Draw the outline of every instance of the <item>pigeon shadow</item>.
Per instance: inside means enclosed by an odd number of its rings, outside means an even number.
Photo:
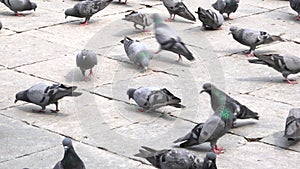
[[[284,137],[284,131],[279,131],[281,132],[274,133],[272,136],[273,140],[273,144],[277,145],[284,148],[290,148],[292,146],[296,145],[298,142],[299,144],[300,138],[298,138],[294,140],[291,141]],[[299,151],[298,149],[297,151]]]
[[[124,29],[114,34],[114,36],[119,37],[129,36],[132,35],[136,35],[141,33],[145,33],[145,34],[149,32],[145,32],[142,30],[136,30],[132,25],[132,28]],[[120,39],[120,41],[122,40],[124,39]]]
[[[66,81],[69,82],[77,82],[82,81],[83,76],[82,75],[81,70],[80,72],[79,68],[74,68],[70,70],[65,76]]]
[[[161,118],[168,121],[175,121],[176,119],[176,118],[171,116],[167,113],[162,112],[155,110],[147,111],[146,109],[145,112],[140,112],[138,111],[138,107],[133,105],[131,106],[126,106],[126,108],[125,109],[130,112],[138,114],[143,114],[141,115],[149,116],[155,118]]]
[[[157,54],[153,56],[153,60],[160,61],[158,62],[163,62],[168,64],[177,65],[188,67],[190,67],[190,65],[188,64],[183,63],[187,61],[188,63],[189,61],[182,56],[183,61],[179,61],[179,62],[174,58],[179,57],[175,54],[174,53],[174,57],[171,58],[171,57],[164,56],[160,54]],[[164,52],[168,52],[170,51],[166,51]]]
[[[249,121],[245,120],[247,121],[236,121],[235,123],[235,127],[232,128],[234,129],[235,128],[239,128],[245,126],[254,125],[258,123],[255,121]]]
[[[58,112],[54,112],[50,110],[52,109],[48,109],[46,108],[44,112],[39,112],[40,109],[41,111],[41,107],[30,105],[22,105],[24,106],[15,107],[18,109],[24,112],[35,114],[46,115],[61,116],[65,117],[69,115],[61,113]]]
[[[23,17],[24,17],[28,15],[32,15],[33,13],[30,12],[28,13],[29,12],[19,13],[24,16],[17,16],[14,12],[4,11],[2,12],[0,12],[0,15],[7,16]]]

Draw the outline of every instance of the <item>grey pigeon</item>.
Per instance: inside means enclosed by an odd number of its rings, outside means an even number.
[[[140,153],[136,154],[135,156],[144,158],[148,160],[151,164],[157,168],[164,169],[217,169],[216,164],[216,156],[215,154],[211,152],[207,153],[206,157],[205,157],[204,161],[200,161],[198,157],[193,154],[185,150],[171,149],[156,150],[148,147],[143,146],[141,147],[144,148],[139,150]]]
[[[250,47],[250,49],[247,54],[249,56],[253,56],[253,53],[256,47],[262,44],[266,44],[271,43],[275,41],[284,41],[280,36],[272,35],[264,31],[255,30],[251,29],[247,29],[241,28],[234,26],[233,25],[230,29],[231,32],[228,34],[232,34],[233,38],[237,41],[242,44]]]
[[[196,12],[198,15],[199,20],[203,23],[203,27],[205,28],[214,29],[221,29],[222,24],[223,24],[224,20],[223,16],[217,11],[214,11],[210,9],[206,10],[200,7],[198,7],[198,11]]]
[[[165,50],[173,52],[179,55],[179,57],[178,61],[182,60],[181,55],[182,55],[186,58],[191,61],[195,59],[192,54],[186,47],[184,43],[182,42],[180,37],[176,34],[175,30],[170,27],[162,21],[161,17],[157,14],[155,14],[153,15],[155,26],[155,35],[156,39],[160,45],[160,49],[155,53],[159,53],[161,50]]]
[[[39,111],[41,112],[45,111],[46,106],[50,104],[54,104],[56,105],[56,109],[51,111],[55,111],[55,112],[59,111],[58,106],[58,100],[66,96],[78,96],[82,94],[83,93],[75,92],[74,91],[78,87],[74,86],[69,87],[62,84],[54,84],[50,85],[43,83],[39,83],[26,90],[17,93],[16,96],[15,103],[19,100],[35,104],[40,106],[43,108]]]
[[[136,89],[132,88],[131,88],[127,90],[127,94],[130,100],[131,98],[143,109],[139,109],[139,111],[144,111],[144,109],[148,110],[152,110],[157,109],[164,106],[172,106],[178,108],[182,108],[186,107],[180,104],[181,100],[181,99],[175,96],[169,91],[165,88],[161,89],[154,87],[140,87]]]
[[[2,28],[2,22],[0,20],[0,31]]]
[[[290,0],[290,5],[293,10],[297,12],[298,16],[297,14],[296,20],[300,20],[300,0]]]
[[[164,5],[167,9],[170,15],[170,18],[166,21],[174,21],[175,19],[175,15],[177,15],[189,20],[194,21],[196,21],[196,19],[193,14],[189,11],[183,2],[180,1],[182,0],[163,0],[163,3]],[[172,16],[173,14],[173,18]]]
[[[148,49],[146,45],[145,45],[141,42],[137,40],[133,40],[126,36],[125,35],[124,40],[120,41],[124,44],[124,48],[127,55],[129,59],[137,65],[143,67],[144,71],[148,69],[149,62],[151,58],[152,60],[152,55],[153,53]]]
[[[85,21],[80,24],[87,25],[88,23],[88,22],[92,16],[93,15],[102,10],[109,5],[112,1],[113,0],[84,0],[86,1],[79,2],[76,4],[75,4],[73,8],[70,8],[65,11],[65,18],[67,18],[67,16],[79,17],[80,18],[85,18]]]
[[[236,107],[234,120],[239,119],[245,119],[252,118],[258,120],[259,118],[258,113],[254,112],[244,105],[243,105],[236,100],[231,97],[210,83],[206,83],[204,84],[203,85],[203,89],[200,93],[206,92],[210,95],[211,99],[211,106],[214,111],[217,111],[221,106],[221,108],[225,107],[230,103],[234,104]]]
[[[88,78],[89,77],[93,75],[92,69],[96,64],[97,66],[97,60],[96,53],[90,50],[84,50],[77,54],[76,59],[76,63],[77,65],[80,69],[83,75],[83,80],[87,80],[85,75],[85,71],[89,69],[90,69],[90,73],[88,74]]]
[[[140,30],[141,29],[136,26],[138,25],[142,26],[142,30],[145,30],[146,26],[150,26],[153,22],[153,19],[151,14],[136,12],[137,11],[132,11],[132,12],[124,16],[126,17],[122,19],[128,21],[135,23],[134,24],[134,26],[136,30]]]
[[[76,153],[72,144],[72,142],[70,138],[64,138],[62,142],[64,149],[64,156],[62,160],[58,162],[57,163],[53,169],[85,169],[85,166],[83,162],[80,158]]]
[[[254,59],[248,60],[250,63],[267,65],[267,66],[271,67],[279,72],[281,72],[283,77],[284,77],[288,84],[294,84],[298,83],[294,80],[288,79],[288,75],[293,74],[299,73],[300,71],[300,58],[296,56],[289,54],[279,55],[281,54],[255,54],[255,58],[256,57],[259,59]]]
[[[217,0],[212,6],[222,14],[225,13],[227,13],[228,18],[226,19],[232,19],[228,16],[232,13],[236,12],[236,11],[238,7],[239,0]]]
[[[300,138],[300,108],[292,108],[289,112],[289,114],[286,120],[286,124],[285,128],[284,137],[288,139],[289,141],[293,141]]]
[[[222,150],[225,150],[221,147],[218,147],[217,144],[218,139],[227,133],[227,132],[231,127],[233,120],[236,107],[233,103],[226,103],[226,107],[220,107],[216,110],[215,110],[213,115],[208,118],[204,123],[197,124],[188,134],[174,141],[174,143],[182,142],[184,142],[180,144],[180,147],[184,148],[192,146],[201,144],[205,142],[210,142],[211,147],[211,151],[212,151],[217,154],[220,154]]]
[[[30,0],[0,0],[3,3],[11,10],[17,15],[19,16],[23,16],[23,15],[18,13],[18,11],[34,10],[34,12],[37,7],[37,4],[33,2],[30,2]]]

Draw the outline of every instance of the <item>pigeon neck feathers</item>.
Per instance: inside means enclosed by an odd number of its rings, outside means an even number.
[[[29,91],[26,90],[24,91],[18,92],[16,95],[15,103],[19,100],[29,102],[31,102],[29,98],[27,96],[27,92]]]

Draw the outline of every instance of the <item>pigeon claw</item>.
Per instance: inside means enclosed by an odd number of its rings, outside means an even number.
[[[249,57],[254,57],[253,53],[247,53],[246,56]]]
[[[25,15],[18,13],[16,13],[16,17],[17,16],[21,17]]]
[[[174,22],[174,19],[170,18],[169,18],[164,21],[168,22]]]
[[[85,26],[88,25],[88,22],[81,22],[80,24],[81,26]]]
[[[224,151],[224,148],[216,146],[211,150],[216,154],[221,154],[222,152],[223,149]]]
[[[145,112],[145,110],[141,108],[137,110],[140,112]]]
[[[286,79],[285,81],[289,84],[297,84],[297,81],[295,80]]]
[[[297,16],[296,19],[298,22],[300,20],[300,16]]]

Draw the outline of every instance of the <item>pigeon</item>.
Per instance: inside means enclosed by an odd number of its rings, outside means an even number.
[[[259,120],[259,118],[258,113],[254,112],[244,105],[243,105],[219,89],[214,86],[214,85],[210,83],[206,83],[203,85],[203,89],[200,93],[206,92],[210,95],[211,99],[211,106],[214,111],[217,111],[221,106],[221,108],[226,107],[227,103],[233,103],[236,107],[235,113],[234,116],[234,121],[237,119],[245,119],[252,118],[258,120]],[[233,125],[234,128],[234,122],[232,125]]]
[[[134,23],[134,27],[136,30],[140,30],[141,29],[136,26],[138,25],[142,26],[142,30],[146,31],[145,30],[146,26],[150,26],[153,22],[153,19],[151,14],[142,13],[134,11],[132,11],[132,12],[124,16],[126,17],[122,19],[128,21],[129,21]]]
[[[175,15],[178,15],[184,18],[192,21],[196,21],[196,19],[192,13],[188,10],[184,3],[178,0],[163,0],[163,3],[164,5],[167,9],[170,15],[170,19],[169,17],[167,21],[174,21],[175,19]],[[173,18],[172,16],[173,14]]]
[[[65,11],[65,18],[69,17],[67,16],[72,16],[81,18],[85,18],[85,21],[80,23],[83,25],[87,25],[88,23],[88,22],[92,16],[93,15],[102,10],[109,5],[112,1],[113,0],[84,0],[86,1],[79,2],[76,4],[75,4],[73,8],[70,8]]]
[[[174,141],[174,143],[182,142],[184,142],[180,144],[180,147],[185,148],[192,146],[201,144],[205,142],[210,142],[211,147],[211,151],[212,151],[217,154],[219,154],[224,150],[222,147],[218,147],[217,144],[218,139],[225,135],[229,129],[230,129],[233,122],[234,115],[236,107],[235,104],[231,103],[227,102],[229,103],[226,103],[226,107],[218,107],[217,110],[214,110],[214,114],[209,117],[204,123],[200,123],[195,126],[188,134]]]
[[[18,92],[16,95],[15,103],[19,100],[35,104],[40,106],[43,108],[38,112],[44,112],[47,105],[51,104],[55,104],[56,105],[56,109],[51,111],[57,112],[59,111],[58,106],[58,100],[66,96],[78,96],[82,94],[83,93],[78,92],[74,92],[74,90],[78,87],[74,86],[69,87],[62,84],[53,84],[49,85],[44,83],[39,83],[26,90]]]
[[[157,14],[153,14],[154,22],[155,26],[155,35],[156,39],[160,45],[160,49],[155,53],[159,53],[163,48],[163,50],[167,50],[175,53],[179,55],[179,57],[178,61],[182,60],[181,55],[182,55],[190,61],[196,60],[195,59],[192,54],[186,47],[184,43],[182,42],[180,37],[176,34],[175,30],[170,27],[162,21],[161,17]]]
[[[0,20],[0,31],[2,28],[2,22]]]
[[[286,124],[285,128],[284,137],[288,139],[290,141],[295,141],[295,140],[300,138],[300,108],[292,108],[289,112],[289,114],[286,120]]]
[[[56,163],[55,167],[52,169],[85,169],[85,166],[83,162],[80,158],[76,153],[72,144],[72,142],[70,138],[64,138],[62,142],[65,152],[64,151],[64,156],[62,160]]]
[[[83,50],[77,54],[76,59],[76,63],[77,65],[80,69],[83,75],[83,80],[87,80],[86,76],[85,75],[85,71],[89,69],[90,69],[90,74],[89,72],[88,77],[92,76],[93,74],[92,69],[96,64],[97,66],[97,60],[96,53],[90,50]]]
[[[300,58],[294,55],[288,54],[282,54],[284,55],[276,54],[255,54],[255,57],[259,58],[257,59],[250,59],[248,60],[250,63],[267,65],[267,66],[271,67],[279,72],[281,72],[283,77],[284,77],[286,82],[290,84],[296,84],[298,83],[294,80],[288,79],[288,75],[293,74],[299,73],[300,71]]]
[[[133,40],[126,36],[125,35],[124,40],[123,40],[120,42],[124,44],[124,48],[127,55],[129,59],[137,65],[143,67],[144,71],[148,69],[149,60],[152,59],[152,52],[148,49],[146,45],[145,45],[141,42],[137,40]]]
[[[18,11],[34,10],[34,12],[37,7],[37,4],[33,2],[30,2],[30,0],[0,0],[3,4],[4,4],[18,16],[23,16],[23,15],[18,13]]]
[[[203,27],[205,28],[214,29],[221,29],[221,25],[223,24],[224,20],[223,16],[217,11],[214,11],[210,9],[206,10],[200,7],[198,7],[198,11],[196,12],[198,15],[199,20],[203,23]]]
[[[233,38],[237,41],[242,44],[250,47],[250,49],[247,54],[249,56],[253,56],[253,53],[255,49],[258,45],[271,43],[275,41],[284,41],[280,36],[272,35],[266,32],[257,30],[240,28],[235,26],[232,26],[230,29],[230,33],[228,34],[232,34]]]
[[[213,5],[212,3],[213,8],[219,11],[221,14],[226,13],[227,13],[227,19],[231,20],[232,19],[228,16],[232,13],[236,12],[236,11],[238,7],[239,0],[217,0]]]
[[[135,156],[144,158],[157,168],[166,169],[217,169],[216,164],[216,156],[215,154],[211,152],[207,153],[207,154],[203,162],[199,160],[199,158],[193,154],[188,151],[184,150],[176,149],[169,149],[157,150],[147,147],[143,146],[141,147],[144,148],[139,150],[140,153],[133,155]]]
[[[296,18],[296,20],[300,20],[300,0],[290,0],[290,4],[291,8],[297,12],[298,14]]]
[[[154,110],[164,106],[172,106],[178,108],[184,108],[186,107],[180,104],[181,100],[181,99],[175,96],[169,91],[165,88],[161,89],[154,87],[140,87],[136,89],[130,88],[127,90],[127,94],[130,100],[131,98],[143,109],[139,109],[142,113],[145,109],[148,110]]]

